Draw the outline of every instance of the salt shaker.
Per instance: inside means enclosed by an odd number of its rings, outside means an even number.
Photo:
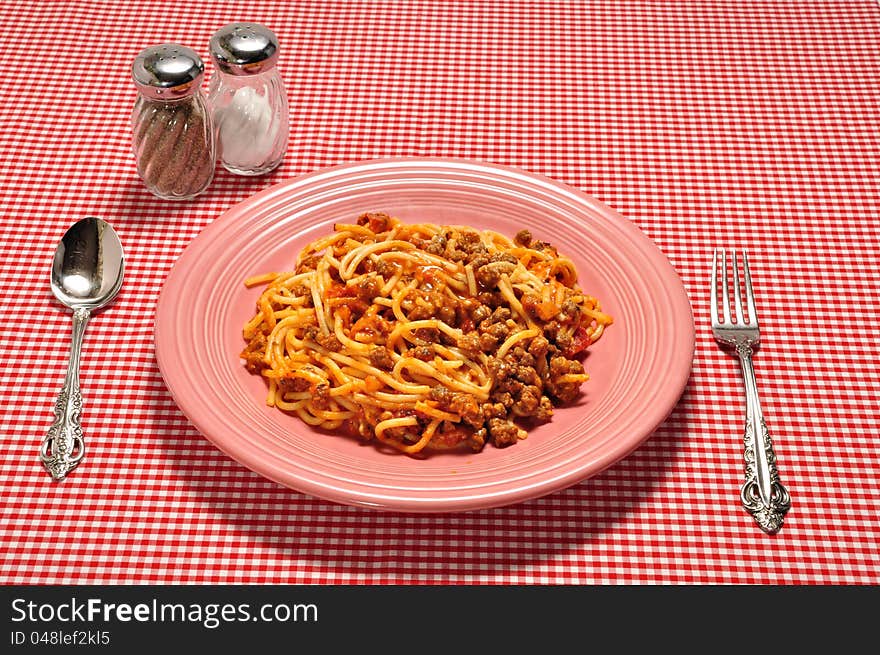
[[[167,43],[146,48],[138,54],[133,63],[131,72],[138,94],[131,117],[132,143],[139,175],[149,190],[158,197],[171,200],[189,200],[206,190],[213,178],[216,165],[216,144],[212,118],[201,86],[204,75],[204,63],[195,51],[179,44]]]
[[[257,175],[266,173],[278,167],[286,152],[289,132],[288,117],[288,103],[285,86],[276,66],[279,48],[277,37],[270,29],[256,23],[232,23],[219,29],[210,39],[210,51],[216,70],[209,87],[208,101],[217,131],[220,163],[228,170],[239,175]]]

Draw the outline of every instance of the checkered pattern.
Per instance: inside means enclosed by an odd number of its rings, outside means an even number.
[[[68,2],[5,2],[0,7],[4,32],[16,34],[0,72],[0,205],[3,302],[2,357],[0,576],[5,583],[30,583],[880,584],[880,449],[878,445],[878,334],[880,127],[880,9],[874,0],[517,1],[506,2],[318,0],[237,4],[202,0],[179,4],[92,0]],[[228,207],[273,183],[336,163],[398,155],[459,157],[513,165],[572,184],[609,205],[640,226],[670,258],[690,294],[698,328],[692,378],[678,407],[643,447],[605,472],[562,492],[511,507],[452,515],[387,514],[332,504],[278,487],[224,456],[190,426],[165,389],[152,352],[153,311],[162,283],[177,256],[200,230]],[[280,64],[291,102],[291,139],[285,163],[268,177],[244,179],[220,171],[208,192],[191,203],[171,203],[151,197],[137,178],[129,146],[129,114],[135,98],[129,62],[146,45],[175,40],[205,53],[212,30],[234,20],[256,20],[276,30],[282,45]],[[64,483],[53,484],[36,458],[66,366],[70,318],[48,292],[48,268],[55,243],[73,221],[90,214],[116,226],[128,254],[126,283],[115,305],[92,318],[81,362],[88,458]],[[714,246],[746,247],[750,254],[765,342],[755,359],[762,400],[793,506],[780,533],[765,536],[741,507],[743,398],[736,360],[718,348],[708,328],[707,280]]]

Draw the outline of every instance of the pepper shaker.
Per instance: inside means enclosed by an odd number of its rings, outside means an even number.
[[[216,148],[213,124],[206,100],[200,87],[204,76],[204,62],[193,49],[174,43],[168,43],[145,48],[134,60],[131,73],[138,93],[131,119],[132,144],[139,175],[149,190],[158,197],[171,200],[189,200],[206,190],[213,178],[216,165]]]
[[[232,23],[219,29],[210,39],[210,51],[216,70],[209,87],[208,99],[218,136],[219,161],[227,170],[240,175],[257,175],[266,173],[278,167],[286,152],[289,132],[288,117],[288,103],[285,86],[276,66],[279,48],[278,39],[270,29],[255,23]]]

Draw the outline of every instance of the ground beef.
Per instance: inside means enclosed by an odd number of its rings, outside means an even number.
[[[421,293],[417,294],[412,294],[401,302],[402,309],[407,313],[407,317],[411,320],[425,320],[434,318],[437,310],[432,294],[428,293]]]
[[[315,339],[319,345],[331,351],[336,352],[340,351],[343,347],[341,343],[338,339],[335,334],[331,333],[329,334],[318,334]]]
[[[559,382],[559,378],[565,375],[572,374],[583,374],[584,370],[582,364],[575,360],[571,360],[561,356],[555,356],[550,359],[549,376],[546,386],[548,393],[553,396],[562,403],[566,403],[570,402],[576,398],[580,390],[580,384],[573,382]]]
[[[502,341],[508,337],[511,332],[511,328],[507,325],[507,321],[510,320],[510,310],[505,307],[497,307],[491,315],[479,323],[478,329],[482,333],[489,334],[497,340]]]
[[[485,320],[480,326],[479,330],[493,337],[498,341],[503,341],[510,335],[511,331],[510,327],[505,322],[491,323],[487,324]]]
[[[309,390],[311,383],[306,379],[299,377],[280,378],[277,383],[282,394],[289,392],[301,392]]]
[[[386,336],[391,333],[393,328],[391,322],[380,316],[375,316],[370,321],[370,329],[377,334]]]
[[[262,354],[266,351],[267,339],[265,334],[261,332],[254,336],[239,356],[245,360],[245,367],[251,373],[258,373],[266,367]]]
[[[545,338],[550,342],[555,341],[558,335],[560,327],[559,323],[555,320],[551,320],[544,325],[543,330]]]
[[[549,343],[545,337],[541,336],[537,336],[532,339],[528,347],[528,353],[538,360],[545,357],[548,351]]]
[[[517,380],[524,384],[532,386],[537,386],[541,384],[540,377],[534,367],[527,365],[524,361],[520,361],[518,366],[515,367],[514,375]]]
[[[448,406],[448,410],[460,415],[462,420],[472,427],[477,428],[483,425],[484,418],[480,407],[473,395],[462,393],[457,393],[452,395],[452,399]]]
[[[529,417],[534,415],[539,407],[541,396],[541,390],[536,386],[529,385],[524,387],[512,407],[512,412],[515,416],[522,417]]]
[[[375,272],[382,276],[386,280],[390,279],[397,271],[399,267],[397,264],[384,259],[378,259],[375,265]]]
[[[420,437],[421,427],[417,425],[415,426],[404,426],[396,427],[385,430],[384,435],[389,439],[407,444],[415,443]]]
[[[492,336],[492,334],[484,333],[479,336],[479,341],[481,349],[485,352],[493,352],[497,346],[499,341],[497,337]]]
[[[553,406],[552,401],[545,395],[540,397],[539,405],[534,416],[536,420],[542,422],[549,421],[553,414]]]
[[[502,259],[492,261],[475,269],[475,277],[477,282],[483,287],[489,289],[495,288],[503,275],[508,275],[513,272],[517,260],[513,257],[513,263]]]
[[[330,394],[329,393],[330,388],[328,384],[324,383],[316,386],[313,392],[313,403],[318,409],[325,410],[329,409]]]
[[[357,285],[357,297],[368,302],[372,302],[373,298],[380,295],[381,290],[381,286],[375,275],[369,275],[361,280]]]
[[[387,213],[381,212],[366,212],[361,214],[357,221],[357,224],[363,226],[368,226],[370,230],[377,234],[388,230],[389,228],[390,217]]]
[[[411,356],[415,358],[426,362],[434,360],[434,351],[431,347],[422,345],[410,349],[408,353]]]
[[[549,243],[542,241],[533,241],[529,247],[534,250],[541,251],[547,251],[556,256],[558,253],[557,249]]]
[[[425,250],[430,253],[438,256],[443,255],[446,249],[448,240],[446,236],[442,234],[435,234],[429,242],[425,245]]]
[[[503,419],[493,418],[487,422],[488,429],[492,442],[495,447],[501,448],[515,444],[519,438],[522,430],[511,422]]]
[[[500,404],[508,410],[512,407],[515,401],[511,393],[499,391],[492,393],[491,397],[493,401]]]
[[[321,258],[321,255],[311,254],[311,255],[304,256],[296,267],[296,272],[301,273],[316,270],[317,265]]]
[[[471,313],[471,317],[474,323],[479,323],[488,318],[492,314],[492,310],[488,307],[484,305],[480,304],[473,309]]]
[[[482,291],[477,294],[477,298],[479,302],[493,309],[502,306],[506,305],[506,300],[500,292],[494,291]]]
[[[510,352],[508,355],[508,359],[512,360],[522,366],[531,368],[535,367],[536,363],[535,357],[525,350],[520,345],[516,345]]]
[[[490,261],[489,256],[483,251],[476,252],[473,252],[469,254],[465,261],[468,264],[475,270],[489,263]]]
[[[543,391],[543,382],[535,367],[535,358],[518,345],[503,360],[491,359],[488,366],[493,377],[493,385],[491,395],[492,401],[498,404],[518,417],[531,417],[538,411]]]
[[[372,350],[369,355],[370,363],[377,368],[387,371],[392,369],[394,365],[394,362],[387,348],[383,347],[377,347]]]
[[[479,337],[475,335],[464,335],[458,338],[456,344],[459,349],[467,356],[473,358],[477,357],[482,352],[481,343]]]
[[[560,349],[564,351],[568,350],[572,344],[572,337],[568,334],[564,332],[557,333],[556,342],[556,346]]]
[[[403,300],[401,306],[410,320],[423,320],[438,319],[450,325],[455,325],[457,321],[457,315],[456,311],[457,301],[437,292],[423,290]]]
[[[444,256],[448,259],[454,262],[462,262],[467,259],[468,254],[464,251],[456,247],[454,248],[452,247],[452,243],[448,243],[444,253]]]
[[[458,247],[469,256],[481,254],[487,252],[486,247],[478,233],[467,230],[460,231],[458,238]]]
[[[483,427],[473,432],[468,439],[467,442],[473,452],[480,452],[484,448],[488,434],[487,428]]]
[[[518,245],[528,247],[532,241],[532,237],[531,233],[527,229],[523,229],[516,234],[514,238],[514,243]]]
[[[506,252],[500,252],[500,251],[492,254],[490,258],[491,262],[503,262],[515,265],[517,264],[519,260],[511,254]]]
[[[449,325],[454,326],[457,321],[457,317],[454,302],[449,299],[445,303],[438,307],[436,314],[438,319]]]
[[[494,357],[490,357],[487,362],[487,367],[490,374],[495,380],[507,375],[506,371],[509,366],[504,360]]]
[[[453,392],[445,386],[436,386],[431,388],[429,395],[430,399],[438,403],[440,407],[448,407],[453,398]]]
[[[499,392],[505,392],[510,393],[514,400],[520,396],[525,386],[522,382],[511,376],[496,382],[494,389]]]
[[[583,374],[584,370],[582,364],[576,360],[571,360],[561,356],[557,356],[550,359],[550,374],[551,380],[555,379],[563,375],[572,374]]]
[[[457,414],[461,417],[462,421],[473,428],[478,428],[483,425],[484,417],[481,407],[474,396],[470,394],[452,391],[443,385],[432,388],[429,394],[431,400],[435,401],[440,409]]]
[[[487,403],[482,406],[483,417],[487,420],[493,418],[505,418],[507,414],[507,409],[501,402],[497,402],[493,403]]]
[[[435,328],[418,328],[412,332],[413,336],[419,341],[423,342],[421,345],[436,343],[441,340],[441,334],[439,330]]]
[[[474,275],[477,283],[482,287],[488,289],[492,289],[496,288],[501,276],[499,272],[489,268],[487,264],[475,269]]]
[[[569,323],[580,319],[581,314],[579,305],[570,299],[564,302],[562,308],[562,316],[560,320],[564,323]]]
[[[292,288],[293,293],[297,296],[304,297],[306,301],[305,307],[313,307],[313,301],[311,297],[311,292],[310,288],[306,285],[302,284],[297,284]]]

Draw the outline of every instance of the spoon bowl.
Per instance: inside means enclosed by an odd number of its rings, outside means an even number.
[[[118,236],[109,223],[94,217],[86,217],[72,225],[66,232],[57,246],[52,265],[50,287],[57,300],[73,311],[73,326],[69,361],[64,383],[55,404],[55,419],[41,445],[40,459],[55,481],[61,480],[80,463],[85,453],[84,440],[80,424],[82,401],[79,382],[79,368],[83,338],[92,312],[113,301],[122,286],[124,269],[124,253]]]
[[[93,217],[86,217],[69,228],[58,245],[53,260],[50,283],[53,294],[61,303],[72,309],[84,308],[92,310],[100,308],[110,302],[118,292],[123,282],[124,256],[121,243],[115,231],[107,222]]]

